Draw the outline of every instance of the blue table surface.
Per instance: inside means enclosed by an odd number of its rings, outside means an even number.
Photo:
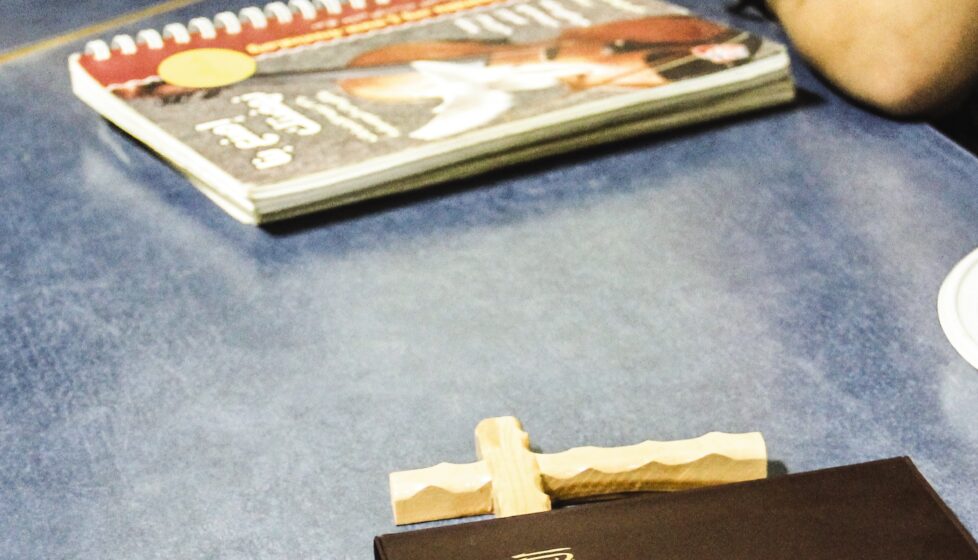
[[[37,0],[3,0],[0,22],[0,52],[35,42],[97,22],[113,18],[125,12],[158,4],[158,0],[75,0],[71,2],[41,2]]]
[[[545,160],[414,194],[260,229],[236,224],[191,187],[186,179],[88,109],[70,93],[64,59],[81,43],[0,65],[0,237],[0,558],[371,558],[371,537],[395,530],[385,485],[389,471],[474,459],[472,429],[482,417],[516,414],[541,450],[693,437],[712,430],[764,432],[771,458],[793,472],[908,454],[970,530],[978,532],[978,374],[948,345],[936,318],[936,292],[951,266],[978,244],[978,161],[925,125],[891,122],[848,104],[797,63],[803,102],[788,108]],[[717,0],[695,3],[698,11],[776,36],[775,26],[731,17]],[[147,22],[153,26],[213,11],[206,3]]]

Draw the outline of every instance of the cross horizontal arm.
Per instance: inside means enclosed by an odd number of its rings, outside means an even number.
[[[694,439],[669,442],[648,441],[635,445],[616,448],[583,447],[552,454],[534,454],[540,470],[543,489],[556,501],[605,494],[636,491],[670,491],[764,478],[767,474],[767,451],[761,433],[728,434],[714,432]],[[390,474],[391,496],[397,525],[491,513],[492,509],[492,482],[489,468],[483,461],[466,464],[443,463],[430,468],[397,472]]]
[[[492,513],[492,487],[489,469],[483,461],[465,464],[442,463],[428,468],[390,473],[389,477],[392,505],[396,524],[400,525]]]

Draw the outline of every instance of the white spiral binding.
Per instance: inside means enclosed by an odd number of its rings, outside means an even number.
[[[292,12],[300,14],[305,20],[316,19],[317,11],[314,5],[308,0],[289,0],[288,5],[289,8]]]
[[[136,53],[137,49],[135,41],[128,35],[116,35],[111,42],[111,50],[117,50],[124,55],[131,55]]]
[[[177,23],[171,23],[164,26],[162,31],[162,35],[164,39],[172,38],[176,44],[185,44],[190,42],[190,35],[188,30],[183,24]]]
[[[215,15],[214,20],[215,27],[218,29],[223,29],[227,35],[238,35],[241,31],[241,26],[239,18],[232,12],[225,11]]]
[[[148,49],[157,50],[163,48],[164,44],[163,39],[159,32],[153,29],[143,29],[137,33],[136,39],[137,45],[145,45]]]
[[[322,6],[325,11],[329,14],[337,14],[342,13],[343,9],[342,5],[339,0],[314,0],[315,3]]]
[[[315,20],[322,11],[329,15],[340,15],[346,10],[342,0],[289,0],[271,2],[262,7],[246,7],[237,14],[227,11],[216,14],[212,19],[200,17],[191,19],[187,24],[171,23],[164,26],[160,32],[153,29],[142,29],[134,37],[124,34],[114,36],[109,44],[103,40],[88,41],[83,52],[97,61],[107,61],[115,51],[125,56],[134,55],[140,47],[156,50],[164,48],[166,40],[171,40],[177,44],[188,44],[195,35],[204,40],[216,39],[220,33],[233,36],[242,32],[242,24],[250,25],[254,29],[266,29],[270,19],[281,25],[288,25],[298,17],[304,20]],[[347,0],[350,9],[359,11],[367,9],[367,0]],[[373,4],[384,6],[390,4],[391,0],[371,0]]]
[[[284,2],[276,1],[266,5],[264,9],[264,13],[267,17],[276,19],[278,23],[283,25],[291,23],[293,19],[292,11]]]
[[[188,29],[191,34],[196,33],[203,39],[212,39],[216,37],[216,31],[215,27],[210,19],[202,17],[192,18],[188,23]]]
[[[267,27],[267,19],[264,13],[260,8],[254,7],[249,7],[242,9],[239,13],[239,18],[242,23],[248,23],[255,29],[263,29]]]
[[[108,44],[103,40],[94,40],[87,43],[84,51],[86,55],[91,55],[95,61],[103,61],[110,58],[111,52]]]

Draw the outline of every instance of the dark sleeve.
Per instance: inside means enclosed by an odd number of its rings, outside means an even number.
[[[728,7],[729,11],[738,15],[745,15],[749,13],[753,13],[758,14],[767,19],[772,20],[776,19],[774,14],[767,5],[765,0],[736,0],[736,2]]]
[[[946,135],[978,156],[978,92],[977,90],[966,104],[961,108],[946,116],[937,119],[933,124]]]

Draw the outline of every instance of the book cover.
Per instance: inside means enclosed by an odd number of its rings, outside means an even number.
[[[754,559],[815,560],[978,560],[978,545],[908,458],[896,458],[779,477],[671,493],[651,494],[539,513],[382,535],[374,539],[375,560],[587,560],[605,557],[618,560],[713,560]]]
[[[253,222],[468,174],[521,159],[601,141],[585,135],[596,128],[622,128],[618,136],[654,128],[633,126],[656,116],[687,114],[690,121],[712,103],[725,99],[732,112],[791,98],[792,92],[784,48],[754,35],[693,16],[681,8],[655,0],[391,0],[370,5],[294,0],[191,21],[113,39],[111,46],[98,40],[70,59],[74,91],[95,109],[188,173],[199,187],[239,219]],[[731,94],[772,85],[766,96],[729,103]]]

